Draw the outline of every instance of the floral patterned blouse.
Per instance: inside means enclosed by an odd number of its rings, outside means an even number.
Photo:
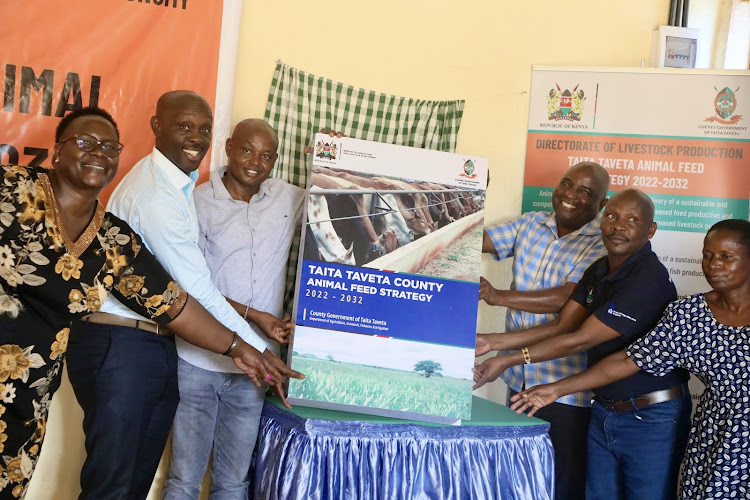
[[[733,327],[721,324],[715,319],[702,293],[671,303],[662,319],[650,333],[638,340],[627,349],[628,355],[642,370],[657,376],[662,375],[677,367],[683,367],[696,375],[706,387],[696,409],[683,464],[680,498],[685,499],[750,499],[750,326]]]
[[[77,241],[71,241],[63,229],[58,207],[45,169],[7,165],[0,168],[0,362],[0,498],[18,498],[24,493],[38,458],[45,432],[50,399],[60,383],[61,370],[71,321],[99,310],[109,293],[136,312],[161,324],[167,324],[180,313],[187,299],[186,293],[172,280],[125,222],[110,214],[99,203],[91,221]]]

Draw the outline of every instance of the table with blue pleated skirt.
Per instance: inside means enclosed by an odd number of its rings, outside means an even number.
[[[283,407],[278,398],[269,396],[265,401],[251,479],[251,497],[259,500],[360,499],[406,500],[425,499],[552,500],[554,488],[554,466],[553,449],[548,433],[549,423],[517,414],[506,407],[475,396],[472,402],[472,418],[454,426],[420,422],[308,407],[297,405],[290,411]]]

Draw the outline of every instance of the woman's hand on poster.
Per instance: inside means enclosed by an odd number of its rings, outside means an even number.
[[[474,374],[474,383],[473,390],[476,390],[484,385],[497,379],[505,370],[507,368],[505,360],[505,356],[497,356],[488,359],[481,363],[476,365],[472,370]]]
[[[266,349],[263,354],[268,364],[272,366],[285,377],[295,378],[301,380],[305,379],[305,375],[288,367],[281,359],[272,352]],[[291,405],[287,402],[282,383],[284,379],[280,379],[267,377],[267,382],[273,390],[280,398],[285,407],[291,409]]]
[[[555,388],[555,384],[543,384],[520,392],[510,398],[512,403],[510,408],[519,414],[530,410],[527,416],[532,416],[540,409],[556,401],[559,397]]]
[[[261,387],[262,382],[268,384],[280,398],[285,407],[291,408],[286,399],[282,383],[285,377],[304,379],[305,375],[290,368],[273,353],[266,349],[262,354],[241,339],[239,339],[238,343],[230,355],[233,361],[238,368],[247,374],[256,386]]]
[[[237,342],[236,346],[230,350],[228,354],[236,366],[246,374],[257,387],[261,387],[264,382],[274,378],[281,381],[282,376],[274,366],[266,361],[266,357],[259,351],[239,337],[235,337]]]

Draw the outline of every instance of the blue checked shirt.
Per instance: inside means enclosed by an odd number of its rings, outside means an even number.
[[[512,290],[526,291],[547,289],[562,286],[569,282],[577,283],[586,269],[595,261],[607,253],[601,239],[600,225],[601,213],[592,221],[562,238],[558,238],[555,214],[548,212],[529,212],[502,225],[485,228],[497,251],[497,261],[514,255]],[[527,365],[516,366],[505,371],[502,378],[509,387],[516,391],[541,384],[551,383],[563,378],[576,374],[586,369],[586,351],[559,359]],[[514,332],[552,321],[558,314],[536,314],[508,308],[506,319],[506,332]],[[584,407],[590,406],[592,392],[586,391],[559,398],[556,402]]]
[[[198,172],[193,172],[189,178],[155,147],[151,154],[139,161],[121,181],[110,198],[107,209],[130,225],[132,229],[142,237],[144,243],[164,268],[183,288],[187,293],[197,300],[219,321],[261,352],[271,345],[266,336],[258,336],[225,299],[213,283],[209,269],[199,245],[199,227],[193,195]],[[179,357],[196,366],[207,370],[229,373],[241,373],[230,358],[221,355],[206,357],[206,351],[177,337],[176,342]],[[110,294],[100,311],[137,319],[144,319],[128,309]]]

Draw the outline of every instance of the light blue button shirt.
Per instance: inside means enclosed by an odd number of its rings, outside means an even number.
[[[225,299],[213,283],[204,257],[198,245],[199,229],[193,195],[198,172],[192,172],[189,178],[159,151],[155,147],[151,154],[140,160],[121,181],[110,198],[107,210],[127,222],[142,238],[144,243],[170,275],[182,286],[191,297],[197,300],[215,317],[228,328],[236,332],[248,343],[262,352],[269,346],[269,340],[256,334]],[[199,368],[215,371],[242,373],[229,358],[221,356],[206,356],[206,351],[177,337],[178,356]],[[137,319],[144,319],[124,306],[110,295],[100,311]]]
[[[259,311],[267,312],[280,318],[283,310],[288,258],[293,239],[299,232],[303,212],[305,191],[280,179],[268,178],[261,183],[258,191],[248,202],[233,199],[222,181],[226,167],[212,173],[210,181],[196,188],[194,196],[200,231],[198,244],[202,250],[214,283],[223,295]],[[250,322],[250,327],[260,335],[264,335],[256,325]],[[278,352],[277,344],[269,340],[271,350]],[[205,356],[216,356],[205,350]]]

